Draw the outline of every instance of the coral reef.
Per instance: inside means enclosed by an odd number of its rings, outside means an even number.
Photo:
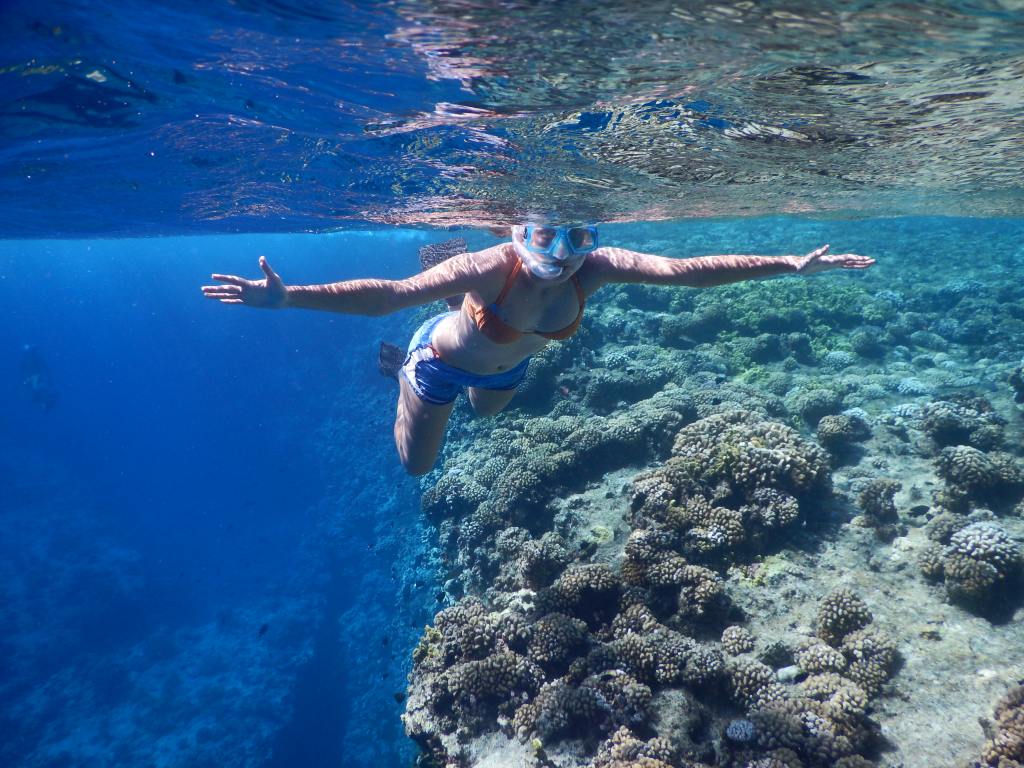
[[[656,737],[646,741],[637,738],[626,726],[618,728],[609,739],[602,743],[592,764],[593,768],[673,768],[678,765],[676,749],[667,739]],[[680,768],[703,768],[696,763],[688,761]]]
[[[847,589],[838,589],[824,598],[819,609],[817,631],[818,636],[828,644],[834,646],[841,642],[846,635],[862,628],[872,621],[872,615],[862,600]]]
[[[722,409],[678,429],[665,463],[633,478],[626,520],[632,529],[623,543],[618,564],[572,561],[564,538],[550,529],[535,539],[526,528],[505,524],[494,536],[491,548],[498,558],[496,585],[517,592],[504,595],[492,588],[487,594],[507,608],[488,610],[480,599],[468,596],[438,614],[416,651],[405,720],[408,732],[428,750],[452,753],[469,740],[495,728],[547,754],[567,742],[583,745],[592,765],[697,765],[715,750],[711,743],[700,747],[666,731],[655,703],[660,697],[711,692],[722,685],[748,716],[741,720],[709,701],[702,717],[719,718],[723,735],[718,761],[729,766],[793,756],[793,765],[821,766],[856,757],[871,741],[867,717],[869,702],[894,670],[896,649],[884,634],[872,628],[866,607],[852,593],[836,592],[822,603],[818,645],[802,647],[797,656],[810,676],[801,683],[783,681],[772,667],[750,656],[758,643],[748,628],[722,625],[730,607],[717,569],[737,562],[792,527],[801,517],[801,500],[821,499],[830,489],[827,453],[789,427],[747,410]],[[721,650],[697,638],[713,627],[721,636]],[[478,546],[477,538],[459,534],[459,551]],[[490,503],[486,499],[468,516],[470,524]]]
[[[629,519],[635,530],[626,549],[625,578],[648,587],[692,581],[696,573],[685,560],[708,564],[731,562],[739,551],[758,551],[772,538],[801,518],[800,499],[828,492],[828,464],[823,449],[801,438],[793,429],[746,411],[731,410],[709,416],[680,430],[668,461],[662,467],[641,474],[634,480]]]
[[[871,437],[871,426],[863,415],[854,411],[848,411],[841,414],[824,416],[819,420],[816,432],[817,440],[836,457],[841,458],[845,457],[852,453],[855,446]]]
[[[726,628],[722,634],[721,641],[723,650],[728,654],[734,656],[754,650],[755,640],[753,635],[746,629],[739,626],[733,625]]]
[[[992,732],[982,754],[982,765],[986,768],[1020,768],[1024,763],[1024,685],[1018,685],[1008,691],[995,707],[995,721],[991,728]]]
[[[951,524],[935,529],[935,534],[939,541],[946,541],[945,547],[934,544],[922,550],[919,560],[922,573],[931,580],[944,580],[949,598],[972,609],[984,612],[1001,602],[1016,599],[1024,558],[1021,548],[997,523],[990,521],[975,522],[950,520]]]
[[[970,446],[958,445],[942,448],[935,460],[936,471],[946,482],[945,495],[942,500],[943,505],[954,511],[967,511],[971,505],[998,507],[1012,506],[1024,492],[1024,469],[1016,458],[1006,452],[996,451],[986,452]]]
[[[995,413],[990,402],[982,397],[961,396],[951,395],[947,399],[934,401],[923,405],[920,416],[921,429],[938,449],[958,445],[967,445],[984,451],[998,448],[1003,444],[1006,420]]]
[[[868,625],[873,620],[865,604],[849,590],[839,590],[824,598],[818,612],[818,635],[822,640],[804,639],[796,658],[807,678],[795,686],[781,683],[775,671],[760,662],[742,658],[731,661],[727,668],[730,695],[747,710],[747,719],[732,721],[726,729],[724,742],[734,751],[726,765],[753,765],[755,760],[774,760],[784,765],[872,765],[861,753],[870,748],[875,736],[867,716],[871,701],[895,670],[898,660],[893,641],[884,633]],[[769,754],[760,754],[751,747],[755,745]]]
[[[874,529],[879,538],[885,541],[890,541],[898,535],[905,533],[906,527],[901,525],[894,500],[895,495],[903,486],[897,481],[885,478],[877,478],[870,481],[859,494],[857,501],[858,505],[863,512],[867,524]]]
[[[839,283],[817,292],[810,281],[777,281],[699,291],[616,285],[588,307],[589,330],[566,345],[572,356],[543,415],[506,414],[484,428],[465,421],[459,450],[451,450],[425,493],[425,508],[438,525],[448,601],[466,605],[472,627],[454,631],[440,614],[413,668],[406,718],[408,731],[441,758],[473,767],[506,752],[561,768],[726,766],[730,768],[920,766],[955,740],[959,755],[978,754],[982,736],[973,718],[949,717],[954,694],[941,689],[941,675],[974,674],[957,666],[970,653],[986,654],[972,703],[1018,667],[993,660],[1015,633],[1011,624],[988,621],[990,604],[1011,604],[1021,572],[1019,509],[1024,491],[1018,423],[1005,383],[1018,365],[1024,313],[996,307],[986,281],[949,279],[928,291],[897,274],[891,285]],[[506,705],[452,691],[453,679],[483,663],[512,664],[525,670]],[[941,711],[951,724],[930,747],[927,718]],[[999,628],[999,643],[962,645],[987,627]],[[929,580],[915,577],[916,558]]]

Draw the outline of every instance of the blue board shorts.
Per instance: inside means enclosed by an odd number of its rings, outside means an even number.
[[[408,348],[408,353],[401,370],[403,375],[419,398],[425,402],[436,405],[446,405],[452,403],[464,387],[472,387],[490,390],[514,390],[524,380],[530,360],[529,356],[516,366],[506,371],[488,375],[476,374],[444,363],[439,357],[431,342],[433,332],[443,319],[459,312],[450,312],[438,315],[428,320],[415,332]]]

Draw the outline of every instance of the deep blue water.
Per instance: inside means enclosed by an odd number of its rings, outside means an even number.
[[[348,664],[335,622],[374,591],[386,614],[373,629],[376,641],[391,633],[397,645],[363,675],[401,675],[402,639],[388,623],[406,616],[396,605],[398,580],[389,572],[387,535],[399,511],[415,517],[414,484],[398,473],[390,433],[392,386],[375,370],[378,339],[399,339],[408,320],[239,311],[203,299],[198,289],[213,268],[249,273],[259,252],[267,254],[278,269],[314,282],[365,274],[381,244],[376,237],[358,233],[318,238],[291,236],[90,241],[5,242],[0,247],[2,425],[3,531],[0,558],[4,563],[4,683],[0,690],[2,717],[19,736],[4,746],[4,763],[36,764],[49,727],[68,727],[89,714],[74,703],[87,693],[105,715],[139,695],[130,685],[85,679],[78,691],[53,696],[51,722],[23,721],[28,693],[68,668],[104,678],[106,660],[151,649],[156,639],[192,627],[188,643],[277,642],[282,667],[298,653],[327,654],[302,673],[302,657],[279,688],[242,680],[242,695],[285,699],[287,703],[265,701],[274,730],[286,724],[293,700],[318,711],[320,695],[335,708],[276,739],[286,753],[318,733],[341,747],[344,718],[338,709],[353,697],[343,684]],[[33,345],[43,357],[58,400],[48,411],[32,401],[21,368],[24,345]],[[388,238],[405,256],[393,259],[392,275],[412,271],[422,232]],[[247,660],[180,646],[180,638],[168,654],[204,654],[229,680]],[[82,739],[97,739],[103,766],[119,745],[86,723]],[[317,760],[290,764],[330,764],[322,743],[313,742]],[[397,702],[390,700],[391,730],[397,737]],[[363,498],[349,486],[354,477],[366,488]],[[294,617],[277,603],[295,598]],[[259,747],[269,749],[274,739],[253,736]],[[332,419],[340,430],[331,437],[323,432]],[[243,724],[233,738],[247,741]]]

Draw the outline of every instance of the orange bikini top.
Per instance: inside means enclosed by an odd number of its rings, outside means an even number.
[[[519,340],[526,332],[554,340],[563,340],[572,336],[579,328],[583,315],[585,303],[585,296],[575,272],[571,277],[576,290],[579,306],[578,314],[572,323],[560,330],[547,332],[539,331],[524,332],[509,325],[500,317],[499,310],[523,264],[519,258],[509,274],[501,291],[494,303],[486,306],[472,304],[468,293],[465,300],[470,303],[467,308],[474,318],[478,329],[488,338],[498,344],[508,344]]]

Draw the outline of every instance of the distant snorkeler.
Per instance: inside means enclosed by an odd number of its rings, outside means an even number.
[[[402,465],[413,475],[425,474],[434,466],[457,395],[465,388],[476,415],[495,415],[507,406],[525,376],[531,357],[553,340],[569,339],[582,323],[586,299],[605,284],[620,283],[707,287],[791,273],[807,275],[834,269],[866,269],[875,263],[874,259],[856,254],[829,254],[827,244],[804,256],[715,255],[684,259],[663,257],[612,247],[599,247],[598,227],[594,224],[564,225],[540,220],[511,227],[511,240],[475,253],[425,253],[425,271],[402,280],[363,279],[316,285],[286,286],[263,255],[258,258],[264,278],[254,281],[233,275],[212,274],[220,284],[201,287],[206,297],[226,303],[266,308],[302,308],[375,316],[446,299],[451,310],[429,319],[415,332],[399,366],[397,356],[389,364],[398,368],[400,391],[394,428],[395,442]],[[446,247],[464,252],[464,244]],[[390,367],[385,354],[381,367]]]
[[[58,393],[52,381],[48,365],[36,345],[26,344],[22,348],[22,354],[20,367],[22,378],[22,384],[28,392],[33,402],[46,412],[50,411],[56,405],[58,398]]]

